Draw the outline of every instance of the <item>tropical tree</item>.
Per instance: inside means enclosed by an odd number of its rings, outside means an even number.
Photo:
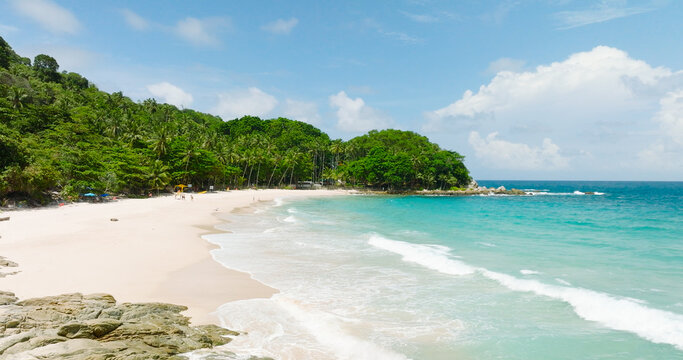
[[[151,164],[149,174],[149,183],[151,188],[157,191],[157,195],[159,195],[159,190],[163,188],[168,185],[171,179],[168,169],[161,160],[157,159]]]

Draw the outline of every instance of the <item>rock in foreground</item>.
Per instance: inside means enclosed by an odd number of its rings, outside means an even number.
[[[228,343],[237,333],[214,325],[190,326],[188,318],[180,314],[186,307],[177,305],[158,303],[117,303],[111,295],[103,294],[84,295],[77,293],[18,301],[12,293],[0,292],[0,341],[0,359],[67,359],[71,360],[166,359],[182,359],[179,354],[202,348],[209,348]]]

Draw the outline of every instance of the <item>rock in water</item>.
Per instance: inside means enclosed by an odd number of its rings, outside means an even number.
[[[93,359],[179,359],[178,354],[202,348],[209,348],[227,343],[238,333],[213,325],[189,326],[189,318],[180,314],[186,307],[177,305],[158,303],[129,303],[117,304],[114,298],[107,294],[84,295],[77,293],[18,301],[12,292],[0,292],[0,359],[52,359],[57,358],[78,360]]]

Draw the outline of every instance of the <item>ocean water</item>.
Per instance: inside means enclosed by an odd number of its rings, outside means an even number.
[[[232,232],[205,236],[222,248],[213,251],[214,258],[229,267],[251,273],[254,278],[281,291],[271,298],[226,303],[217,312],[227,327],[248,332],[222,348],[195,353],[196,358],[220,359],[251,354],[285,359],[683,359],[683,182],[598,182],[482,181],[480,185],[527,189],[533,196],[479,196],[463,197],[358,195],[290,201],[285,198],[232,214],[223,228]]]

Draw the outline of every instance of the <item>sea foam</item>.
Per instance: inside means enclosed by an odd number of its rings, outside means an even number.
[[[413,244],[401,241],[387,239],[375,234],[370,238],[369,245],[401,255],[406,262],[415,263],[436,271],[451,275],[464,275],[476,272],[514,291],[529,292],[563,301],[571,305],[577,315],[583,319],[596,322],[609,328],[633,333],[652,342],[670,344],[683,351],[683,315],[647,307],[635,299],[623,298],[596,291],[575,287],[544,284],[538,280],[520,279],[509,275],[471,266],[448,257],[449,249],[440,245],[437,249],[432,245]]]
[[[275,357],[285,360],[308,358],[316,359],[407,360],[407,357],[349,333],[345,328],[347,323],[352,323],[357,319],[347,319],[338,315],[320,310],[305,303],[282,294],[278,294],[269,299],[255,299],[239,301],[223,304],[218,311],[222,326],[247,332],[232,341],[226,348],[246,352],[251,351],[254,355]]]
[[[387,239],[378,235],[371,235],[368,243],[374,247],[392,252],[403,256],[404,261],[418,264],[433,270],[450,275],[465,275],[473,273],[475,269],[463,263],[448,257],[449,248],[437,245],[425,245],[415,244]]]

